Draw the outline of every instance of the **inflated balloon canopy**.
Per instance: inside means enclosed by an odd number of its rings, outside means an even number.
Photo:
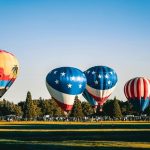
[[[113,69],[106,66],[94,66],[85,71],[85,73],[87,80],[87,84],[86,89],[89,94],[97,101],[98,105],[102,106],[106,101],[107,99],[112,93],[116,86],[116,84],[118,80],[116,72]]]
[[[130,80],[125,84],[124,88],[124,92],[126,97],[129,101],[130,102],[134,105],[133,106],[137,111],[142,112],[148,107],[150,99],[150,82],[148,78],[142,77],[138,77],[134,78]]]
[[[84,73],[80,70],[76,68],[70,67],[59,67],[61,68],[57,68],[49,72],[46,78],[46,85],[48,90],[51,95],[56,101],[59,105],[64,111],[68,111],[72,109],[74,102],[76,96],[80,96],[84,90],[86,86],[86,78]]]
[[[6,51],[2,50],[0,50],[0,96],[1,98],[14,82],[18,75],[19,68],[19,64],[18,61],[14,55]]]

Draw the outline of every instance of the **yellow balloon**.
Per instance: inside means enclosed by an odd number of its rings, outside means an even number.
[[[14,55],[6,51],[2,50],[0,50],[0,96],[1,98],[13,83],[17,77],[18,75],[19,68],[19,64],[18,61]]]

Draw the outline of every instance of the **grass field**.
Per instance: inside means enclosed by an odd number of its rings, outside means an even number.
[[[75,123],[71,122],[67,123],[59,122],[0,122],[0,147],[2,150],[11,149],[18,149],[25,150],[23,149],[36,150],[51,150],[55,149],[70,150],[81,149],[85,150],[90,149],[88,150],[94,149],[109,150],[107,149],[114,150],[118,150],[141,149],[150,149],[150,123],[146,122],[110,122],[88,123],[79,123],[81,122]]]

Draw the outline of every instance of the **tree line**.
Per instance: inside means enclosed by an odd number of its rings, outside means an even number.
[[[0,117],[2,118],[3,116],[10,115],[20,116],[25,120],[40,120],[44,117],[42,116],[48,115],[51,117],[65,117],[66,115],[63,110],[59,107],[54,99],[42,99],[41,97],[38,99],[32,99],[31,92],[27,92],[26,100],[24,101],[19,102],[18,104],[14,104],[14,103],[4,99],[0,101]],[[86,101],[82,102],[76,96],[72,110],[68,113],[68,117],[82,117],[101,116],[108,116],[118,118],[120,118],[127,115],[139,115],[139,114],[138,110],[134,109],[134,107],[128,101],[124,102],[116,98],[108,100],[107,101],[103,106],[103,110],[101,111],[100,112],[98,108],[94,108],[87,102]],[[150,114],[150,105],[143,113],[149,116]]]

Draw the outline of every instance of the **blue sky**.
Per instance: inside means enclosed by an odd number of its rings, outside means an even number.
[[[110,98],[112,98],[116,95],[120,99],[125,100],[123,89],[125,82],[134,77],[139,76],[144,76],[150,78],[150,7],[150,0],[0,0],[0,20],[1,18],[0,27],[0,49],[4,49],[13,53],[18,59],[21,67],[19,77],[9,90],[3,97],[16,103],[17,102],[25,100],[27,91],[31,91],[33,99],[41,97],[46,98],[50,97],[45,85],[45,78],[48,72],[56,67],[65,66],[71,66],[76,67],[84,71],[90,67],[97,65],[105,65],[111,67],[117,72],[119,81],[118,80],[118,85]]]

